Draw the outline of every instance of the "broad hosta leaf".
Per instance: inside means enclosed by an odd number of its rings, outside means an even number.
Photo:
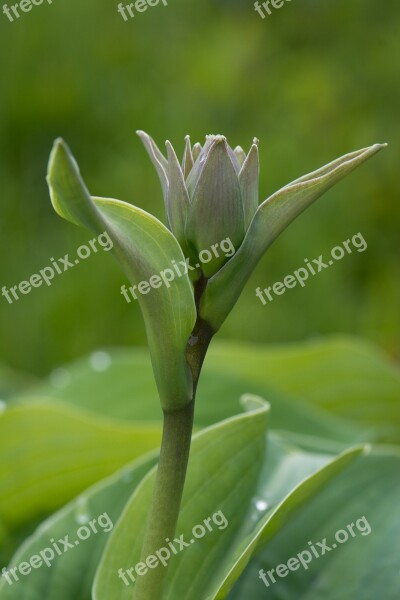
[[[323,490],[298,510],[293,519],[276,531],[275,535],[264,548],[259,548],[259,555],[253,559],[229,596],[229,600],[241,600],[249,598],[253,600],[263,600],[267,597],[273,600],[340,600],[398,600],[400,588],[400,572],[399,567],[400,545],[400,453],[396,450],[388,450],[358,458],[349,468],[325,486]],[[320,555],[309,563],[308,569],[288,570],[284,578],[276,576],[276,568],[305,550],[310,550],[310,541]],[[259,579],[260,568],[266,572],[272,569],[276,583],[267,577],[268,587]],[[322,546],[317,545],[325,539],[329,549],[322,556]],[[354,536],[347,529],[352,523]]]
[[[181,248],[171,232],[153,216],[136,207],[118,200],[101,198],[91,198],[80,175],[78,167],[64,142],[58,140],[55,145],[50,159],[48,180],[54,207],[60,216],[76,224],[85,226],[97,234],[107,232],[113,242],[113,252],[134,286],[143,281],[147,282],[154,276],[171,267],[173,261],[179,264],[184,258]],[[136,293],[144,317],[156,380],[163,406],[170,410],[184,405],[192,397],[192,381],[185,358],[185,349],[196,319],[196,312],[192,288],[188,275],[183,275],[156,289],[149,286],[145,294]]]
[[[260,205],[251,223],[244,240],[238,251],[231,260],[226,263],[223,268],[210,279],[200,306],[200,312],[202,317],[218,330],[237,300],[244,286],[256,265],[267,249],[281,232],[302,212],[330,188],[370,157],[382,149],[385,145],[376,145],[345,155],[320,169],[295,181],[278,191]]]
[[[26,577],[17,572],[18,582],[10,573],[9,582],[4,576],[0,581],[0,597],[4,600],[90,600],[92,582],[109,534],[112,530],[129,498],[143,478],[156,462],[156,458],[150,457],[136,461],[108,479],[92,487],[42,524],[17,552],[9,566],[13,568],[24,562],[29,562],[32,556],[39,555],[43,550],[49,562],[50,568],[42,561],[42,566],[32,570]],[[57,541],[68,535],[73,547],[64,552],[64,544]],[[59,557],[50,540],[54,539],[62,553]],[[85,541],[79,538],[87,536],[86,527],[92,534]],[[95,533],[88,524],[94,520]],[[51,552],[55,553],[51,560]],[[84,529],[81,534],[80,527]]]
[[[344,336],[334,336],[303,343],[276,345],[267,345],[216,341],[211,345],[199,385],[196,413],[196,421],[199,426],[205,426],[236,413],[236,394],[251,392],[267,398],[273,407],[271,426],[303,434],[347,441],[375,440],[400,441],[400,376],[398,367],[373,345],[359,338]],[[31,392],[38,397],[51,397],[74,403],[118,417],[151,420],[158,418],[156,392],[147,353],[140,349],[130,350],[109,350],[108,369],[98,372],[93,367],[96,356],[85,358],[68,368],[71,381],[58,390],[48,385]],[[112,404],[107,401],[113,389],[115,393]]]
[[[65,380],[62,387],[55,388],[53,384],[42,385],[31,391],[29,398],[49,398],[71,403],[113,417],[136,420],[157,420],[160,416],[155,385],[147,350],[136,348],[132,349],[119,349],[97,352],[65,367]],[[195,422],[197,426],[204,427],[229,417],[237,413],[237,395],[251,393],[267,398],[272,407],[272,428],[292,431],[297,434],[303,434],[316,436],[345,443],[352,443],[371,439],[372,433],[348,423],[343,419],[334,418],[323,410],[307,405],[302,399],[275,389],[266,382],[255,381],[244,373],[242,377],[233,373],[233,369],[225,369],[223,363],[216,369],[212,358],[206,362],[198,388]],[[220,358],[218,345],[216,353],[210,349],[211,355]],[[227,344],[228,351],[236,347]],[[114,402],[108,401],[111,395]]]
[[[64,504],[93,483],[115,472],[118,468],[149,451],[159,447],[161,436],[161,426],[149,424],[126,424],[115,422],[66,406],[44,403],[28,403],[12,406],[0,415],[0,537],[0,545],[6,544],[6,535],[33,519],[47,515]]]
[[[169,574],[168,590],[173,585],[173,589],[184,590],[199,569],[216,564],[228,549],[235,531],[246,513],[246,506],[256,486],[264,458],[268,407],[264,402],[247,400],[247,405],[252,411],[230,419],[198,434],[193,441],[187,478],[177,530],[178,535],[183,534],[185,540],[190,540],[193,527],[220,510],[228,521],[227,527],[212,531],[183,553],[179,560],[186,565],[180,577],[175,579],[173,568]],[[109,541],[97,575],[94,590],[94,600],[131,600],[133,586],[126,586],[118,576],[118,570],[132,567],[139,562],[147,512],[152,494],[155,473],[153,472],[142,484],[128,504]],[[176,592],[174,598],[189,598]],[[167,591],[166,598],[171,598]],[[196,592],[193,586],[192,594]]]
[[[313,340],[307,343],[269,346],[225,343],[221,345],[217,343],[211,348],[209,358],[214,367],[245,378],[255,383],[267,383],[288,394],[298,396],[309,403],[334,415],[359,424],[371,430],[372,438],[376,437],[372,430],[377,430],[382,441],[400,442],[400,370],[380,350],[370,343],[359,338],[343,336],[334,336],[330,338]]]

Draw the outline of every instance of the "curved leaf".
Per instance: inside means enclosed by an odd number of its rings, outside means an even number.
[[[167,410],[176,409],[186,404],[192,398],[192,379],[185,357],[186,345],[196,320],[196,312],[192,287],[187,274],[179,277],[171,269],[172,261],[184,261],[182,250],[171,232],[154,217],[134,206],[114,199],[91,198],[82,180],[76,163],[64,142],[57,140],[50,158],[48,179],[53,205],[58,214],[73,223],[85,226],[98,234],[107,232],[113,243],[113,251],[133,285],[149,281],[151,277],[169,268],[173,276],[173,280],[156,288],[147,287],[146,294],[136,293],[145,321],[152,361],[162,405]]]

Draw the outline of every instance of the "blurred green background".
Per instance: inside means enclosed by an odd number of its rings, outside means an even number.
[[[252,0],[171,0],[124,23],[113,0],[53,0],[52,7],[45,3],[12,24],[0,13],[1,92],[0,97],[0,208],[0,286],[12,287],[66,253],[75,254],[77,247],[91,239],[87,232],[62,221],[52,210],[45,181],[47,160],[54,138],[62,135],[69,143],[93,194],[121,198],[164,218],[158,179],[134,130],[146,129],[162,147],[167,137],[182,151],[184,134],[190,133],[194,142],[213,132],[227,135],[231,144],[248,147],[254,135],[261,140],[261,200],[288,182],[349,151],[378,142],[389,142],[389,148],[368,162],[301,216],[275,243],[260,264],[221,333],[221,337],[268,342],[295,340],[337,332],[355,333],[375,341],[395,356],[400,357],[399,315],[400,293],[398,164],[399,160],[399,103],[400,9],[398,0],[292,0],[263,21],[254,10]],[[52,287],[38,288],[11,305],[0,295],[0,361],[39,375],[99,346],[146,344],[138,304],[126,304],[119,291],[125,279],[110,254],[98,253],[54,280]],[[301,266],[304,260],[322,255],[359,231],[369,244],[366,253],[355,252],[308,282],[306,288],[294,288],[264,307],[255,296],[255,287],[266,288]]]

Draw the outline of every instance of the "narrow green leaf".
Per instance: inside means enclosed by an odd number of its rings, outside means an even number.
[[[151,277],[169,269],[174,279],[156,288],[149,288],[145,294],[135,292],[144,317],[155,375],[163,408],[170,410],[184,406],[192,397],[192,380],[185,357],[186,346],[196,318],[196,311],[191,283],[187,275],[177,276],[172,269],[172,261],[184,261],[182,250],[171,232],[154,217],[138,208],[115,199],[91,198],[81,178],[78,168],[67,147],[62,141],[57,141],[50,159],[48,180],[54,209],[63,217],[77,224],[84,225],[98,234],[107,232],[113,243],[113,252],[134,286],[143,281],[148,282]]]
[[[370,147],[344,156],[314,172],[293,182],[280,190],[261,204],[256,213],[243,242],[237,253],[209,281],[200,307],[202,317],[211,324],[214,329],[218,330],[236,302],[244,286],[258,262],[266,250],[283,230],[302,212],[330,188],[366,160],[386,146],[377,144]]]

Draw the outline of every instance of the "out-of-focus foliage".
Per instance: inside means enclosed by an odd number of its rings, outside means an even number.
[[[252,0],[170,0],[168,8],[159,5],[125,23],[116,11],[117,3],[106,0],[54,0],[52,6],[42,5],[13,23],[0,15],[1,96],[0,101],[0,236],[1,240],[0,285],[14,286],[67,252],[73,254],[90,236],[58,219],[52,211],[45,182],[47,157],[54,138],[60,135],[67,139],[83,168],[83,173],[93,193],[133,202],[164,219],[158,181],[134,131],[138,128],[148,130],[160,142],[169,137],[178,148],[187,132],[200,141],[206,133],[225,133],[233,145],[249,146],[254,135],[261,139],[261,200],[282,185],[348,151],[377,142],[390,142],[390,148],[350,177],[281,236],[261,262],[222,332],[225,336],[260,341],[286,340],[339,331],[363,334],[398,355],[400,282],[398,181],[399,133],[398,109],[400,86],[398,72],[400,9],[397,0],[381,3],[376,0],[294,0],[263,21],[254,11]],[[0,356],[15,367],[40,374],[99,345],[145,343],[145,334],[137,304],[127,304],[119,292],[124,280],[111,257],[99,252],[55,280],[50,288],[40,287],[11,305],[0,295]],[[286,275],[360,231],[368,242],[368,250],[361,254],[355,252],[308,282],[306,288],[294,288],[264,307],[254,294],[256,286],[267,287]]]
[[[400,370],[371,344],[343,337],[315,343],[267,346],[225,342],[214,345],[206,362],[198,396],[197,429],[203,429],[194,436],[188,474],[177,531],[188,541],[193,523],[222,511],[226,524],[174,558],[167,579],[165,597],[192,600],[265,597],[265,590],[257,575],[260,567],[269,568],[302,550],[308,539],[317,540],[363,515],[374,535],[363,541],[352,540],[331,559],[318,562],[323,574],[317,581],[331,599],[339,587],[342,599],[355,598],[394,600],[398,595],[399,574],[394,563],[398,553],[397,523],[399,454],[397,447],[363,442],[398,442],[400,416],[395,399],[399,399]],[[65,599],[88,600],[97,568],[94,598],[130,599],[133,593],[115,575],[121,565],[137,563],[155,473],[149,471],[157,458],[152,449],[158,445],[160,412],[149,359],[140,348],[97,352],[65,367],[51,379],[8,399],[0,415],[0,454],[5,460],[0,472],[0,569],[11,559],[10,568],[28,561],[51,541],[67,534],[74,550],[11,586],[4,578],[0,584],[1,600],[27,600],[34,596],[49,600],[62,594]],[[107,544],[103,533],[76,548],[77,524],[82,525],[101,512],[115,524]],[[280,582],[273,591],[277,599],[282,587],[290,598],[300,587],[312,597],[318,597],[314,563],[310,569]],[[367,586],[371,555],[378,566],[372,584]],[[237,395],[247,389],[253,393],[242,395],[243,413],[238,414]],[[348,558],[357,546],[355,562]],[[54,513],[36,529],[37,523]],[[262,393],[268,404],[254,393]]]

